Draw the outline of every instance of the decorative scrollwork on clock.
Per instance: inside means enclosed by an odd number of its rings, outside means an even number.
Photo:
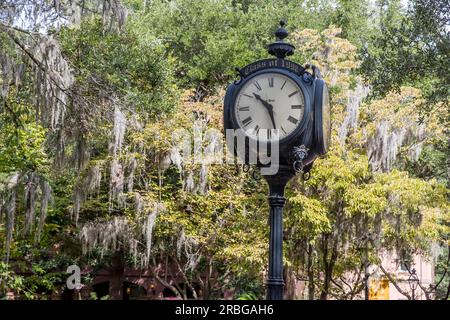
[[[242,70],[236,67],[235,69],[236,73],[236,79],[233,83],[235,84],[233,85],[239,85],[243,79],[244,77],[241,71]]]

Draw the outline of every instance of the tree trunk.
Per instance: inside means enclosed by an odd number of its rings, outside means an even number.
[[[327,300],[329,292],[333,274],[334,266],[338,256],[338,239],[334,239],[333,244],[331,255],[328,261],[328,246],[329,242],[330,234],[328,234],[323,237],[323,250],[324,276],[324,282],[321,293],[320,298],[322,300]]]
[[[118,252],[113,256],[112,261],[112,267],[111,269],[112,273],[110,283],[109,293],[111,300],[123,300],[123,282],[122,284],[124,269],[124,263],[123,259],[122,252]]]
[[[326,268],[325,273],[324,282],[320,297],[320,300],[327,300],[330,286],[331,280],[330,268]]]
[[[293,271],[290,267],[288,267],[284,269],[285,289],[284,295],[285,299],[290,300],[294,300],[296,296],[296,278]]]
[[[308,248],[307,255],[308,255],[307,260],[307,265],[308,285],[308,299],[310,300],[314,300],[314,293],[315,289],[314,280],[313,259],[313,248],[311,244],[308,244]]]
[[[325,275],[324,276],[324,281],[323,285],[321,289],[320,299],[323,300],[327,300],[328,292],[329,288],[329,284],[331,280],[329,274],[328,253],[328,239],[329,235],[325,234],[322,238],[322,248],[323,254],[322,252],[323,257],[324,271]]]

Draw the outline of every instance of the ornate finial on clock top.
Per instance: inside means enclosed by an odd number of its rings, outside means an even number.
[[[273,55],[280,59],[284,59],[287,56],[293,55],[295,47],[292,45],[283,41],[288,36],[288,32],[287,31],[284,27],[286,23],[285,21],[281,20],[279,24],[280,24],[280,27],[276,30],[275,34],[276,38],[276,42],[269,44],[268,49],[269,54]]]

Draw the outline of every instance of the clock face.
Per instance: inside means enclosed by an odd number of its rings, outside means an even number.
[[[286,137],[297,129],[300,124],[304,114],[305,108],[305,100],[303,92],[296,82],[289,77],[279,73],[265,73],[256,76],[247,81],[240,90],[237,95],[234,108],[235,115],[239,125],[246,134],[256,140],[270,140],[281,139]],[[278,135],[274,135],[270,129],[277,129]]]
[[[330,102],[328,89],[325,83],[323,87],[322,98],[322,125],[324,145],[325,152],[328,151],[330,143],[331,137],[331,117]]]

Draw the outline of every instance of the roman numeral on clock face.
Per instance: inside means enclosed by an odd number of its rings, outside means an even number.
[[[301,105],[291,105],[291,109],[300,109],[304,106]]]
[[[297,93],[298,93],[298,89],[297,91],[295,91],[288,95],[289,98],[293,96]]]
[[[262,89],[262,88],[258,82],[259,81],[256,81],[253,83],[258,90],[259,91],[263,90]]]
[[[254,129],[254,132],[257,136],[259,133],[260,129],[259,125],[256,125]]]
[[[247,117],[247,118],[242,121],[242,122],[244,126],[245,127],[246,127],[252,122],[252,118],[251,117]]]
[[[293,124],[297,124],[298,120],[291,116],[289,116],[288,119],[288,121],[292,122]]]
[[[239,107],[239,111],[249,111],[250,109],[250,107],[248,106],[244,106],[246,107]]]
[[[268,81],[269,87],[273,87],[274,85],[274,78],[272,77],[267,79],[269,80]]]

